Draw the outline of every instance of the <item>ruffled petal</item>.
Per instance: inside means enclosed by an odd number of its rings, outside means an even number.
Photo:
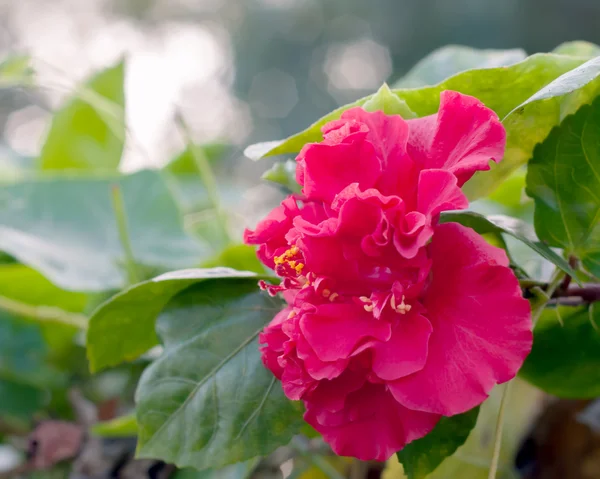
[[[304,419],[321,433],[337,455],[356,457],[361,460],[370,460],[385,461],[408,443],[425,435],[433,429],[439,420],[439,415],[410,410],[397,403],[383,385],[365,384],[362,388],[347,395],[343,410],[336,412],[331,412],[325,409],[317,402],[304,402],[307,408]]]
[[[306,145],[298,156],[297,179],[303,186],[303,192],[308,199],[329,202],[348,185],[356,182],[364,189],[372,187],[381,174],[381,164],[372,144],[366,140],[366,132],[357,132],[348,136],[345,142],[334,145],[319,143]]]
[[[472,230],[457,224],[449,223],[438,226],[432,240],[431,249],[433,280],[425,294],[424,305],[433,328],[429,343],[429,354],[424,368],[419,372],[390,383],[390,390],[396,399],[408,408],[451,416],[464,412],[484,401],[493,387],[514,377],[531,349],[532,341],[531,320],[529,303],[522,297],[517,278],[507,266],[508,261],[503,251],[488,244]]]
[[[413,161],[407,152],[406,148],[409,132],[408,123],[398,115],[386,115],[382,111],[368,112],[359,107],[355,107],[345,111],[342,115],[342,119],[355,120],[368,128],[367,139],[373,146],[376,154],[381,161],[383,174],[377,183],[377,187],[382,193],[390,195],[409,196],[414,189],[414,176],[416,172]]]
[[[283,369],[279,363],[278,360],[284,350],[284,344],[290,339],[282,330],[282,325],[293,308],[287,307],[276,315],[259,336],[259,342],[261,345],[262,360],[264,365],[280,380],[283,373]]]
[[[432,326],[428,319],[417,313],[409,313],[403,316],[396,313],[388,313],[398,316],[392,329],[391,339],[384,342],[376,342],[372,348],[373,354],[372,371],[382,380],[395,380],[419,371],[424,367],[427,358],[429,338],[432,332]]]
[[[457,177],[459,186],[463,185],[476,171],[489,169],[490,160],[498,162],[503,158],[506,141],[505,130],[496,114],[478,99],[452,91],[443,91],[440,96],[440,107],[438,113],[425,117],[408,121],[410,132],[407,148],[408,152],[421,169],[444,169],[450,171]]]
[[[320,305],[314,313],[305,313],[300,320],[300,328],[307,341],[316,353],[317,357],[323,361],[334,361],[350,357],[356,350],[360,342],[375,339],[382,341],[389,340],[391,333],[390,324],[385,321],[375,320],[372,314],[366,312],[360,305],[341,303],[343,304],[328,304]]]

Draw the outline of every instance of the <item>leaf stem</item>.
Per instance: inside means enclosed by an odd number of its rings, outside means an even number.
[[[120,186],[114,183],[111,187],[111,196],[113,208],[115,215],[119,237],[122,246],[125,254],[125,260],[129,284],[135,284],[140,281],[140,277],[138,273],[128,232],[127,219],[123,198]]]
[[[88,318],[82,314],[65,311],[59,308],[48,306],[36,306],[23,303],[0,295],[0,309],[16,315],[32,318],[43,321],[54,321],[76,327],[82,330],[87,330]]]
[[[505,387],[502,396],[497,419],[494,441],[494,446],[492,459],[489,472],[488,479],[495,479],[499,463],[503,429],[506,406],[508,399],[511,382],[508,382]]]
[[[502,397],[497,419],[493,454],[489,472],[488,479],[495,479],[498,467],[500,455],[505,411],[510,389],[511,381],[506,384]],[[549,283],[548,284],[545,291],[538,287],[534,288],[538,293],[538,297],[536,302],[532,308],[531,319],[534,328],[544,309],[563,280],[564,274],[560,269],[556,268]]]
[[[227,218],[221,204],[217,181],[213,171],[204,150],[193,141],[190,131],[181,114],[177,112],[176,119],[181,129],[184,140],[188,147],[198,170],[201,181],[206,189],[209,200],[215,212],[218,219],[220,228],[224,238],[229,244],[232,240],[227,227]]]

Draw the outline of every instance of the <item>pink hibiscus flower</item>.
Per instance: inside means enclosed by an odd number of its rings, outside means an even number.
[[[443,210],[464,208],[469,204],[459,187],[478,170],[488,169],[489,159],[501,160],[506,134],[495,114],[474,98],[443,91],[438,114],[408,122],[399,117],[353,108],[323,128],[324,142],[305,146],[298,157],[297,179],[303,187],[303,195],[289,197],[252,231],[245,231],[245,242],[259,245],[257,256],[283,279],[279,285],[262,284],[272,295],[281,292],[288,305],[261,333],[263,362],[281,381],[287,397],[305,402],[305,419],[327,440],[337,454],[384,461],[409,442],[430,432],[441,416],[460,414],[483,402],[493,386],[513,378],[531,348],[530,310],[503,250],[491,246],[473,231],[458,224],[436,225]]]

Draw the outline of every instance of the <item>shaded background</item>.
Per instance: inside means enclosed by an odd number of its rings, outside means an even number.
[[[0,0],[0,56],[15,50],[33,55],[41,89],[36,93],[0,92],[0,145],[24,157],[37,155],[52,111],[77,80],[116,62],[124,54],[128,59],[126,87],[129,136],[122,166],[126,171],[165,164],[183,146],[173,121],[175,110],[180,110],[199,142],[218,140],[232,144],[226,175],[255,182],[264,168],[240,161],[242,147],[252,142],[275,139],[294,133],[335,107],[369,93],[386,81],[393,81],[434,48],[453,43],[482,48],[523,48],[529,53],[550,50],[563,41],[579,39],[600,43],[597,20],[600,16],[600,3],[593,0],[418,0],[152,0]]]

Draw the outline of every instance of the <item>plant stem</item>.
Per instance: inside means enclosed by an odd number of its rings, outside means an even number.
[[[488,479],[495,479],[498,467],[500,455],[505,411],[506,405],[508,398],[511,382],[509,382],[504,389],[498,414],[496,429],[494,440],[494,447],[492,459],[489,472]],[[538,300],[532,308],[531,317],[533,328],[543,311],[556,290],[561,284],[564,274],[561,270],[556,269],[545,291],[543,291],[538,287],[535,289],[539,290]]]
[[[35,306],[20,302],[6,297],[0,296],[0,309],[21,316],[32,318],[43,321],[54,321],[73,326],[83,330],[87,329],[88,318],[81,314],[68,312],[56,307],[44,306]]]
[[[227,218],[221,204],[217,181],[207,157],[203,149],[196,144],[192,139],[189,129],[182,116],[178,112],[176,119],[181,129],[184,140],[188,147],[198,170],[201,181],[206,189],[209,200],[216,213],[224,239],[229,243],[231,239],[227,226]]]
[[[508,382],[505,387],[502,396],[497,419],[494,441],[494,446],[492,459],[489,472],[488,479],[495,479],[499,463],[504,422],[504,416],[508,399],[511,382]]]
[[[113,208],[115,215],[119,237],[122,246],[125,254],[125,260],[129,283],[134,284],[140,282],[140,277],[138,273],[128,232],[127,218],[121,190],[119,185],[113,184],[111,187],[111,196]]]

